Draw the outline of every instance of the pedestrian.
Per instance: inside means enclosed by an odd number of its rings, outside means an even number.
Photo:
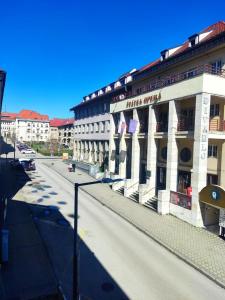
[[[75,172],[76,166],[76,165],[73,161],[72,166],[73,172]]]
[[[71,172],[73,169],[72,163],[70,163],[68,167],[69,172]]]

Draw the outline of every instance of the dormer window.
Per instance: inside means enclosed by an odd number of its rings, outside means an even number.
[[[132,75],[130,75],[126,77],[125,80],[125,84],[126,84],[132,81],[133,80]]]
[[[192,35],[191,37],[189,37],[188,41],[189,39],[189,47],[192,47],[198,44],[199,42],[199,35],[197,34]]]
[[[107,86],[105,90],[106,92],[110,92],[112,90],[111,86]]]
[[[121,83],[122,82],[118,81],[114,84],[114,88],[116,88],[121,87]]]
[[[103,94],[103,90],[99,90],[98,92],[98,96],[102,95]]]
[[[167,49],[162,51],[161,52],[161,61],[163,61],[167,59],[169,55],[169,51]]]
[[[90,97],[88,95],[86,98],[85,96],[85,101],[91,100],[90,99]]]
[[[96,95],[94,92],[91,96],[92,100],[93,99],[97,96]]]

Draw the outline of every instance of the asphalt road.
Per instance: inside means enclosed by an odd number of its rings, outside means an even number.
[[[189,299],[208,300],[225,299],[225,290],[220,287],[199,272],[188,265],[169,252],[114,213],[100,204],[90,196],[81,191],[79,193],[79,233],[82,240],[81,251],[88,251],[93,254],[98,266],[95,264],[89,264],[91,280],[87,280],[84,276],[81,279],[81,286],[87,285],[86,294],[91,299],[101,300],[108,299],[123,300],[121,299],[148,300],[174,300],[179,299],[184,300]],[[61,199],[66,200],[60,211],[72,224],[73,220],[69,217],[73,212],[73,185],[54,171],[43,164],[41,160],[36,160],[37,170],[38,174],[52,187],[57,194],[57,199]],[[50,199],[46,199],[44,204],[49,204],[54,205],[54,196]],[[100,285],[104,293],[102,294],[96,292]],[[85,256],[81,254],[81,259],[85,260]],[[86,264],[81,262],[81,266]],[[100,187],[96,185],[96,189]]]

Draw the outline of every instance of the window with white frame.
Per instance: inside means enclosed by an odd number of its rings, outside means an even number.
[[[208,157],[215,157],[216,158],[217,157],[218,149],[217,145],[208,145]]]
[[[212,69],[212,73],[215,74],[220,73],[222,68],[222,61],[220,60],[218,60],[216,61],[212,63],[211,62]]]

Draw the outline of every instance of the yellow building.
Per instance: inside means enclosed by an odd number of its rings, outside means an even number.
[[[174,48],[169,48],[161,52],[160,58],[137,71],[133,76],[133,80],[126,84],[128,92],[113,100],[110,106],[111,117],[110,154],[109,168],[112,176],[126,178],[126,181],[114,183],[113,189],[121,191],[125,196],[135,199],[140,203],[151,207],[155,207],[159,213],[164,214],[170,213],[196,226],[205,226],[217,232],[219,228],[219,218],[223,216],[223,208],[219,206],[216,200],[210,204],[207,204],[199,198],[199,192],[208,185],[212,183],[212,193],[216,192],[217,184],[225,190],[225,22],[219,22],[190,37],[186,42]]]

